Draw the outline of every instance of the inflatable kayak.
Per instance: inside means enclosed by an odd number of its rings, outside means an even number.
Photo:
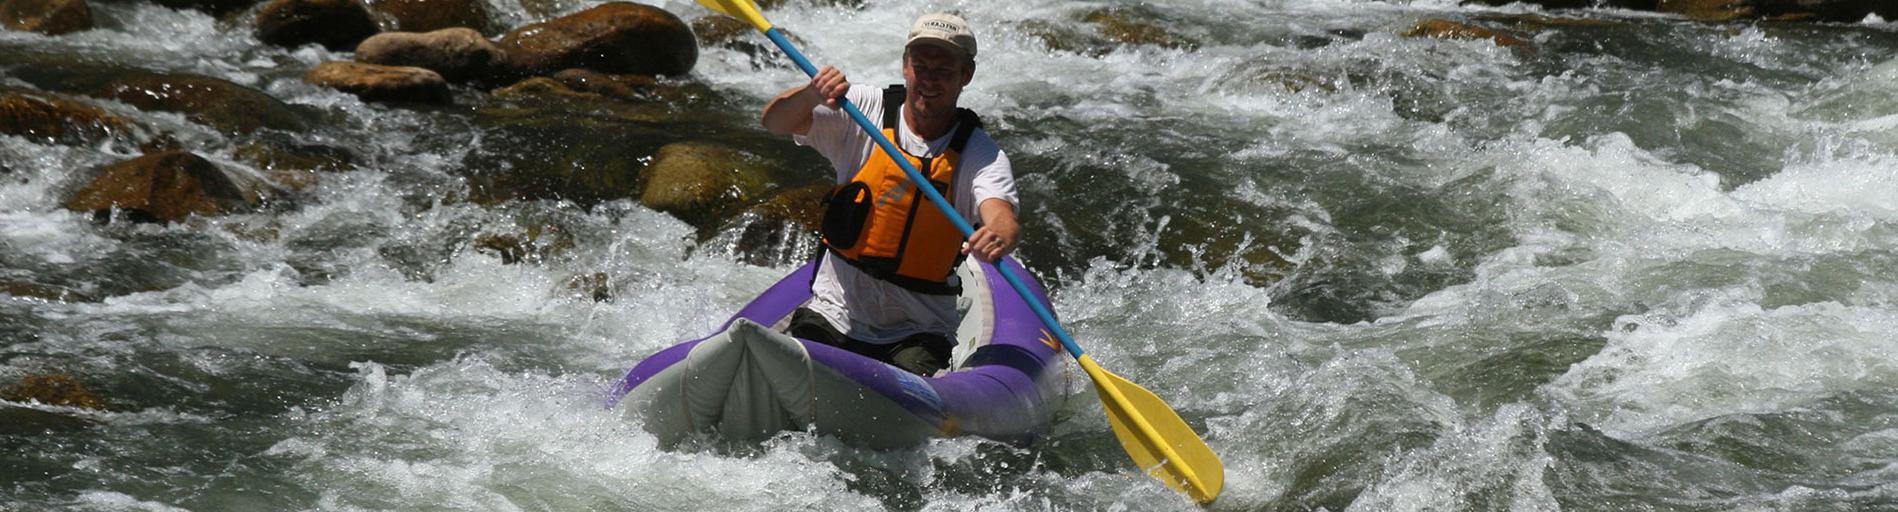
[[[973,435],[1013,442],[1032,440],[1044,433],[1082,375],[1023,300],[990,265],[970,259],[958,269],[964,289],[957,305],[963,312],[951,368],[933,376],[920,376],[844,350],[782,334],[793,311],[810,299],[809,284],[814,267],[811,263],[789,274],[745,306],[712,335],[664,349],[635,365],[609,394],[608,407],[618,406],[668,445],[696,436],[708,435],[727,440],[760,441],[782,431],[812,431],[863,447],[890,448],[919,444],[933,437]],[[1044,289],[1030,277],[1025,281],[1037,301],[1047,305]],[[1030,276],[1011,259],[1004,259],[1016,276]]]

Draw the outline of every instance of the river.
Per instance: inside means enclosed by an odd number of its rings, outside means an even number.
[[[1016,165],[1027,236],[1020,258],[1045,282],[1066,328],[1104,367],[1163,396],[1225,461],[1227,487],[1212,511],[1898,510],[1898,24],[1704,24],[1644,13],[1457,6],[1453,1],[1282,0],[1145,3],[968,0],[934,5],[795,1],[767,13],[813,57],[864,83],[898,82],[897,53],[907,22],[930,7],[960,10],[973,23],[983,50],[964,104],[980,112]],[[357,152],[353,170],[329,174],[296,205],[172,224],[101,223],[59,205],[88,169],[137,155],[135,147],[62,145],[0,135],[0,277],[96,294],[92,301],[0,296],[0,386],[31,374],[69,374],[99,394],[104,410],[0,401],[0,488],[0,510],[203,511],[236,510],[1192,510],[1198,507],[1130,467],[1084,382],[1045,440],[1022,447],[963,437],[891,453],[858,449],[809,433],[787,433],[756,447],[664,450],[632,420],[601,406],[604,391],[639,358],[713,328],[793,265],[755,265],[729,241],[633,202],[466,201],[455,167],[500,145],[463,110],[386,107],[299,81],[309,66],[349,54],[262,45],[243,24],[132,0],[92,3],[100,29],[57,37],[0,31],[0,79],[19,86],[7,56],[110,57],[247,84],[327,119],[306,136]],[[750,110],[802,76],[770,55],[708,46],[690,77]],[[563,225],[572,247],[521,265],[473,247],[474,232],[544,222]],[[1420,19],[1472,20],[1508,30],[1525,44],[1404,36]],[[183,135],[229,165],[233,143],[179,115],[103,104]],[[1157,37],[1098,37],[1101,13],[1151,29]],[[596,273],[610,280],[608,301],[569,290],[571,276]],[[488,6],[514,25],[543,18],[515,0],[489,0]],[[689,20],[707,11],[677,0],[657,4]],[[600,2],[551,1],[563,13]]]

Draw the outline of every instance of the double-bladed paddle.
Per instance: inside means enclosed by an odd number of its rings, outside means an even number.
[[[1002,276],[1030,307],[1049,332],[1053,334],[1090,377],[1095,385],[1114,433],[1135,464],[1173,489],[1186,493],[1199,503],[1209,503],[1217,497],[1223,485],[1223,466],[1215,454],[1172,408],[1151,392],[1104,369],[1087,356],[1022,282],[1004,265],[996,265]],[[932,186],[923,186],[925,178],[859,109],[844,98],[837,98],[837,102],[904,171],[911,182],[967,237],[974,236],[974,230]],[[702,5],[717,12],[746,21],[767,36],[808,75],[815,76],[818,71],[760,12],[752,0],[696,0]]]

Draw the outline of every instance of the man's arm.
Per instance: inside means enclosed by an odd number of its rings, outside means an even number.
[[[842,73],[829,66],[824,66],[807,84],[787,89],[766,104],[762,112],[761,123],[766,130],[777,135],[807,135],[812,125],[812,111],[820,102],[833,109],[839,108],[836,98],[843,96],[851,86]]]
[[[963,253],[972,255],[984,262],[993,263],[1013,250],[1019,242],[1020,230],[1014,205],[1005,199],[991,198],[982,202],[978,207],[983,223],[982,227],[978,228],[963,247]]]

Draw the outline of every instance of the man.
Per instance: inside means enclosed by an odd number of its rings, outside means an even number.
[[[957,107],[960,94],[975,72],[976,41],[965,20],[952,14],[928,14],[917,19],[910,29],[902,59],[903,86],[886,89],[851,85],[841,72],[826,65],[806,84],[785,90],[764,107],[761,121],[767,130],[813,148],[832,162],[839,186],[831,192],[823,225],[824,252],[812,282],[813,300],[794,314],[789,333],[890,363],[918,375],[931,375],[949,366],[958,319],[956,301],[959,285],[953,271],[965,255],[991,263],[1012,251],[1019,240],[1016,191],[1009,161],[971,111]],[[839,107],[838,98],[845,97],[874,122],[881,119],[883,132],[976,231],[968,240],[921,194],[887,154]]]

